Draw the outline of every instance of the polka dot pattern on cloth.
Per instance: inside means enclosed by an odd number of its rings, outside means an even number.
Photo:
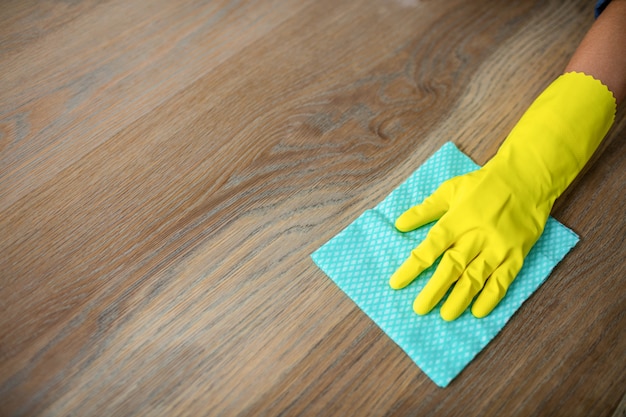
[[[468,310],[454,322],[446,322],[438,315],[442,302],[430,313],[424,316],[416,315],[412,309],[413,300],[433,274],[436,263],[411,284],[402,290],[392,290],[387,281],[415,246],[424,239],[431,224],[409,233],[398,232],[394,226],[395,219],[406,210],[430,195],[444,181],[454,176],[461,175],[479,168],[474,162],[451,143],[446,143],[399,187],[373,209],[368,210],[345,229],[311,255],[314,262],[429,376],[439,386],[446,387],[497,334],[521,305],[546,279],[554,267],[578,243],[578,236],[550,216],[544,232],[527,257],[523,268],[511,286],[506,296],[488,317],[481,319],[474,318]]]

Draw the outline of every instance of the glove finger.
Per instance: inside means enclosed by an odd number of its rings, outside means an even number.
[[[398,269],[394,273],[390,278],[389,285],[394,289],[400,289],[405,287],[409,284],[426,269],[432,265],[441,254],[446,249],[450,246],[450,242],[445,232],[436,224],[429,232],[424,240],[412,251],[410,255]]]
[[[484,254],[480,254],[472,260],[464,271],[454,287],[448,298],[442,307],[440,313],[442,318],[447,321],[452,321],[459,317],[469,306],[474,298],[483,288],[488,278],[495,268],[492,263],[490,264]]]
[[[475,257],[475,250],[469,245],[460,245],[456,244],[446,251],[443,256],[441,261],[432,277],[415,299],[413,306],[414,311],[418,314],[423,315],[429,313],[439,302],[444,296],[448,290],[459,278],[465,269],[467,264]]]
[[[510,285],[518,274],[522,267],[523,263],[523,256],[519,255],[508,259],[495,270],[489,278],[480,294],[472,306],[472,313],[475,317],[480,318],[486,317],[499,303],[504,297]]]
[[[454,192],[454,182],[450,180],[445,182],[433,193],[428,197],[424,199],[422,203],[413,207],[406,211],[396,219],[395,226],[400,232],[407,232],[413,230],[438,219],[448,210],[450,202]]]

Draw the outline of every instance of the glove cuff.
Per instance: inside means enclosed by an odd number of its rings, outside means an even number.
[[[529,196],[552,202],[563,192],[590,159],[613,123],[616,110],[616,100],[608,88],[598,80],[586,74],[577,72],[570,72],[560,76],[544,90],[528,109],[503,143],[495,156],[485,167],[492,166],[502,176],[506,177],[515,190]]]

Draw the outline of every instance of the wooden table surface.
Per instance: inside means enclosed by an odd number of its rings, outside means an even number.
[[[446,141],[452,141],[480,164],[486,162],[536,95],[558,75],[593,20],[593,1],[494,1],[349,0],[252,1],[148,0],[57,1],[4,0],[0,9],[0,416],[398,415],[403,416],[607,416],[624,411],[619,404],[626,390],[626,168],[624,109],[591,165],[557,203],[552,214],[581,235],[581,241],[483,352],[445,389],[438,388],[372,321],[313,264],[309,255],[390,192]]]

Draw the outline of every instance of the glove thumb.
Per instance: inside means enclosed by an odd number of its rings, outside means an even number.
[[[413,207],[406,211],[396,219],[395,226],[400,232],[406,232],[414,230],[424,225],[439,219],[448,210],[456,188],[456,180],[460,177],[456,177],[444,182],[439,188],[428,197],[420,204]]]

